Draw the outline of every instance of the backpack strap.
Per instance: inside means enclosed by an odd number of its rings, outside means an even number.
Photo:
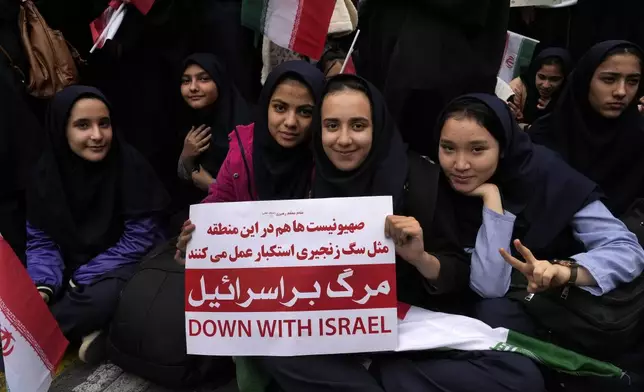
[[[251,184],[253,180],[246,156],[245,150],[240,136],[236,127],[234,129],[235,134],[241,154],[244,165],[247,175],[248,180],[247,183],[248,191],[251,198],[253,200],[255,199],[252,184]]]
[[[423,228],[428,229],[432,227],[437,198],[437,186],[441,168],[426,157],[412,151],[408,152],[409,164],[409,171],[406,185],[405,186],[405,215],[412,216],[417,219]]]

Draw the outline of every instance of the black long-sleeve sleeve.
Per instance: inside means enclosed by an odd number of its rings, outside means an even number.
[[[451,252],[431,253],[440,261],[440,272],[437,279],[431,281],[427,280],[427,288],[429,293],[437,295],[453,293],[459,293],[467,289],[469,285],[470,273],[470,258],[468,254],[463,251],[456,250]]]

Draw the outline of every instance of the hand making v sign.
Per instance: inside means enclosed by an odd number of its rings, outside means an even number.
[[[537,293],[548,289],[565,285],[569,282],[571,275],[571,268],[561,265],[552,263],[546,260],[538,260],[527,247],[525,247],[517,238],[513,243],[517,250],[526,262],[520,261],[504,249],[500,249],[500,253],[507,263],[520,272],[527,278],[528,282],[527,291],[531,293]]]

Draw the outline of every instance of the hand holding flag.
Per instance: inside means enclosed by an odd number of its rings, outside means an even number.
[[[112,0],[109,4],[108,8],[96,19],[90,23],[94,44],[89,53],[93,53],[97,47],[101,48],[107,39],[113,39],[120,26],[127,11],[126,4],[133,4],[144,16],[148,13],[156,0]]]

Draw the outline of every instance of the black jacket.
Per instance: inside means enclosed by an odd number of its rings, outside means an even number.
[[[370,81],[384,94],[389,109],[395,117],[404,139],[414,150],[426,155],[434,148],[431,135],[441,110],[453,99],[466,93],[479,92],[494,93],[497,76],[505,45],[509,11],[509,1],[497,0],[368,0],[361,8],[359,27],[361,34],[357,44],[359,53],[356,62],[358,74]]]

